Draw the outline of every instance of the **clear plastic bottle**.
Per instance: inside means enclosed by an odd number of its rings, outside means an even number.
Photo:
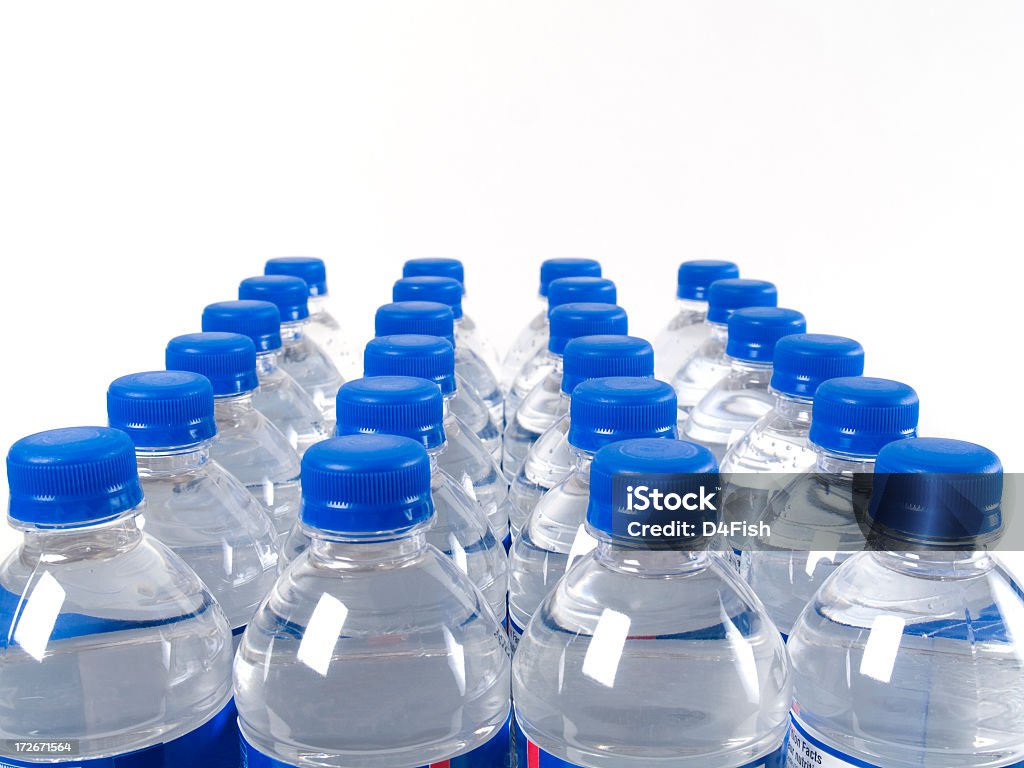
[[[112,382],[106,394],[109,425],[127,433],[134,445],[140,480],[146,499],[146,511],[138,525],[181,557],[205,583],[224,611],[235,637],[239,636],[258,605],[273,584],[277,573],[277,533],[266,511],[239,480],[210,458],[210,446],[216,435],[213,388],[206,377],[183,371],[159,371],[126,375]]]
[[[561,395],[555,410],[556,420],[530,446],[509,490],[510,506],[510,524],[514,537],[529,516],[541,496],[569,474],[575,461],[568,440],[570,425],[570,396],[578,385],[592,379],[612,376],[653,377],[654,365],[654,353],[650,343],[640,338],[622,335],[594,335],[571,339],[566,345],[563,356],[563,373],[561,381]]]
[[[446,448],[443,420],[443,397],[435,383],[419,378],[399,376],[382,376],[352,380],[341,387],[338,397],[338,435],[364,434],[391,434],[413,439],[425,447],[430,457],[431,473],[431,495],[436,513],[434,524],[426,531],[426,540],[455,562],[484,595],[496,616],[505,620],[508,576],[507,558],[500,542],[496,540],[487,521],[466,489],[438,467],[438,458]],[[311,532],[304,529],[300,520],[296,523],[282,551],[282,569],[309,545]]]
[[[38,433],[15,442],[7,457],[10,523],[24,534],[23,542],[0,564],[0,622],[3,626],[0,657],[0,762],[7,766],[57,765],[78,767],[199,765],[223,768],[238,766],[238,738],[231,699],[231,633],[223,611],[199,578],[181,558],[140,528],[138,517],[145,509],[131,439],[119,430],[102,427],[79,427]],[[16,751],[15,742],[28,741],[70,743],[78,753]]]
[[[714,385],[729,372],[730,366],[726,353],[726,345],[728,333],[727,324],[730,316],[737,309],[756,306],[773,307],[777,305],[777,291],[775,285],[767,281],[736,278],[718,280],[709,287],[706,326],[702,331],[705,338],[693,353],[673,375],[671,382],[677,394],[681,420],[685,420],[693,409]]]
[[[500,383],[504,392],[509,392],[519,371],[527,360],[546,348],[548,337],[548,287],[553,280],[565,277],[601,277],[601,266],[596,260],[581,258],[546,259],[540,266],[540,285],[538,299],[542,308],[518,335],[506,354],[502,363]]]
[[[739,270],[736,264],[729,261],[707,260],[693,260],[680,263],[677,275],[677,303],[675,315],[655,339],[654,346],[657,354],[656,377],[669,382],[679,369],[709,336],[711,327],[706,322],[708,307],[708,290],[711,283],[723,279],[739,278]]]
[[[270,302],[238,300],[211,304],[204,309],[202,317],[202,331],[207,332],[223,332],[238,333],[252,339],[257,351],[256,361],[259,387],[253,394],[254,405],[284,434],[300,457],[311,445],[332,435],[334,424],[326,419],[312,398],[280,364],[283,353],[280,331],[280,315],[276,306]]]
[[[393,302],[426,301],[444,304],[450,307],[454,322],[454,341],[457,368],[464,379],[486,404],[495,423],[499,425],[504,425],[504,397],[495,374],[477,349],[481,345],[474,328],[466,325],[467,321],[462,312],[462,283],[450,277],[403,277],[393,285]]]
[[[282,275],[269,275],[247,278],[240,283],[238,298],[244,300],[262,300],[275,304],[279,310],[282,322],[280,329],[283,346],[280,364],[312,398],[328,422],[333,422],[336,393],[344,380],[331,358],[313,339],[307,332],[312,325],[308,304],[309,287],[301,278]]]
[[[689,537],[648,539],[627,534],[640,515],[625,510],[622,489],[613,493],[613,477],[639,473],[665,493],[687,494],[718,484],[714,456],[700,446],[680,440],[640,439],[614,443],[597,451],[592,467],[586,530],[598,541],[595,549],[575,562],[539,606],[520,642],[513,663],[513,691],[517,727],[515,741],[520,765],[601,768],[738,768],[778,768],[787,727],[791,685],[788,660],[782,640],[754,593],[726,565],[703,549],[706,539]],[[704,510],[677,514],[681,521],[699,525],[715,513]]]
[[[446,448],[438,457],[438,466],[461,485],[478,504],[494,535],[507,549],[510,543],[508,521],[508,487],[494,458],[475,434],[454,413],[454,401],[461,397],[454,370],[454,350],[446,340],[433,336],[407,334],[378,337],[367,343],[364,354],[364,368],[366,376],[411,376],[431,380],[439,386],[445,401],[444,425]]]
[[[783,336],[806,333],[806,322],[803,315],[795,310],[770,307],[753,307],[738,310],[730,317],[726,353],[730,363],[730,372],[713,386],[690,413],[682,428],[682,437],[705,446],[720,460],[731,445],[772,408],[772,397],[769,390],[775,345]]]
[[[378,308],[375,317],[375,336],[408,334],[431,335],[443,338],[456,347],[453,315],[449,306],[436,302],[411,301],[386,304]],[[459,396],[451,401],[453,413],[469,428],[474,432],[496,460],[500,461],[502,433],[500,422],[495,422],[491,412],[472,386],[468,384],[464,374],[473,374],[473,368],[467,370],[465,364],[466,358],[456,349],[455,360],[455,371]]]
[[[211,332],[178,336],[168,343],[165,357],[168,370],[190,371],[205,376],[212,384],[215,398],[214,409],[218,434],[210,446],[210,456],[245,485],[269,513],[275,529],[281,537],[285,536],[297,518],[300,501],[299,481],[300,459],[286,437],[254,405],[253,394],[258,388],[255,347],[250,339],[239,334]]]
[[[638,438],[676,438],[676,397],[670,385],[652,378],[611,377],[588,380],[574,389],[571,404],[572,411],[568,442],[574,464],[569,474],[543,495],[514,540],[510,554],[509,627],[513,648],[539,605],[576,559],[592,550],[596,543],[586,530],[586,513],[590,491],[590,468],[595,453],[606,445],[623,440]]]
[[[794,681],[793,724],[789,741],[789,766],[884,768],[974,768],[1024,765],[1024,639],[1019,632],[1024,611],[1024,587],[987,550],[999,536],[1002,475],[999,459],[986,448],[956,440],[921,438],[891,443],[879,452],[869,514],[874,549],[853,555],[824,583],[798,621],[789,642]]]
[[[306,282],[309,290],[308,304],[309,323],[305,328],[305,334],[326,353],[345,380],[359,377],[361,372],[361,361],[344,335],[339,323],[328,309],[330,298],[327,287],[326,268],[323,260],[315,257],[281,257],[269,259],[266,263],[264,271],[265,275],[283,275],[301,278]]]
[[[444,764],[456,768],[500,768],[508,751],[509,655],[507,636],[481,594],[462,571],[425,539],[432,517],[429,458],[424,448],[409,438],[380,435],[354,435],[329,439],[311,448],[303,458],[303,524],[313,535],[312,545],[286,569],[246,630],[234,664],[235,694],[247,765],[355,768],[409,768]]]
[[[741,570],[780,630],[787,636],[801,611],[827,577],[854,551],[863,548],[864,536],[855,512],[869,488],[877,452],[888,443],[916,436],[919,408],[917,393],[907,385],[891,380],[867,377],[833,378],[821,384],[815,392],[808,440],[816,454],[815,468],[794,478],[770,500],[762,518],[772,528],[770,539],[750,539],[744,544]]]

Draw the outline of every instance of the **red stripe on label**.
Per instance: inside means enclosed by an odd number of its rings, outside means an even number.
[[[529,740],[527,743],[527,768],[540,768],[540,751],[538,745]]]
[[[444,760],[436,763],[431,763],[428,768],[450,768],[450,760]]]

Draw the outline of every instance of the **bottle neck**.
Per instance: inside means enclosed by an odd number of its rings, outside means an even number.
[[[280,329],[281,336],[283,344],[295,343],[302,340],[305,334],[305,328],[308,323],[308,318],[296,321],[282,322]]]
[[[279,348],[257,354],[256,359],[257,376],[260,377],[272,374],[278,370],[280,364],[281,350]]]
[[[682,298],[677,298],[676,303],[677,309],[680,314],[684,313],[700,315],[705,318],[708,310],[708,304],[706,301]]]
[[[552,367],[553,371],[561,374],[563,363],[563,355],[560,353],[556,353],[548,349],[544,356],[543,363]]]
[[[308,310],[311,316],[327,312],[326,311],[326,304],[329,298],[328,293],[325,293],[314,296],[309,296],[307,303]]]
[[[769,386],[773,369],[771,362],[766,363],[750,361],[729,356],[731,374],[740,376],[750,384],[755,386],[762,385],[766,388]]]
[[[318,531],[313,532],[309,549],[310,559],[320,567],[332,568],[342,570],[348,569],[385,568],[397,566],[419,556],[426,549],[426,526],[422,525],[399,537],[376,541],[357,541]]]
[[[836,453],[812,444],[816,454],[816,470],[822,473],[834,475],[848,475],[868,473],[873,473],[875,461],[875,456],[859,456]]]
[[[595,559],[608,568],[619,572],[643,576],[659,576],[682,575],[702,570],[710,565],[711,557],[707,550],[702,549],[690,550],[657,550],[621,545],[603,537],[598,539],[595,551]]]
[[[921,578],[949,580],[954,579],[970,578],[986,574],[996,566],[995,562],[986,551],[942,550],[905,551],[880,550],[872,552],[872,556],[885,567],[903,574]]]
[[[572,467],[572,471],[584,479],[589,483],[590,471],[595,454],[591,451],[584,450],[569,443],[569,450],[573,462]]]
[[[710,339],[720,342],[724,345],[727,341],[728,335],[728,327],[726,323],[719,323],[708,320],[705,320],[705,324],[708,328],[708,334]]]
[[[772,389],[774,400],[773,408],[777,414],[794,422],[810,424],[813,403],[813,399],[783,393]]]
[[[248,391],[243,393],[232,395],[216,396],[214,400],[214,408],[215,418],[218,422],[222,419],[228,419],[235,418],[255,410],[252,391]]]
[[[170,476],[187,472],[197,469],[207,464],[210,459],[210,441],[205,441],[194,445],[162,450],[136,449],[136,458],[140,477]]]
[[[109,557],[129,550],[138,544],[143,535],[135,517],[144,510],[144,503],[111,520],[93,525],[69,528],[25,528],[22,546],[22,557],[32,563],[60,564],[90,559],[97,559],[101,556]]]

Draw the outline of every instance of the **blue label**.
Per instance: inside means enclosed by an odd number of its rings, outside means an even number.
[[[508,621],[508,633],[512,652],[514,653],[524,632],[524,629],[518,625],[509,614]]]

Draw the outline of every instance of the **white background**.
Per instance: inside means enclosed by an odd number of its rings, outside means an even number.
[[[234,297],[238,279],[260,272],[267,256],[306,254],[326,258],[334,307],[358,346],[371,334],[373,308],[386,301],[405,257],[454,255],[467,263],[468,312],[503,347],[536,309],[537,266],[544,257],[595,256],[617,283],[635,334],[651,336],[673,311],[675,266],[688,258],[733,258],[746,276],[776,281],[782,304],[804,311],[811,330],[851,335],[865,344],[869,374],[903,379],[922,395],[922,433],[971,439],[996,449],[1008,469],[1024,470],[1020,399],[1021,261],[1024,250],[1024,3],[1015,0],[835,2],[804,0],[434,2],[294,3],[8,3],[0,16],[0,300],[5,328],[0,445],[39,429],[104,421],[104,388],[118,374],[161,367],[166,339],[195,329],[204,304]]]

